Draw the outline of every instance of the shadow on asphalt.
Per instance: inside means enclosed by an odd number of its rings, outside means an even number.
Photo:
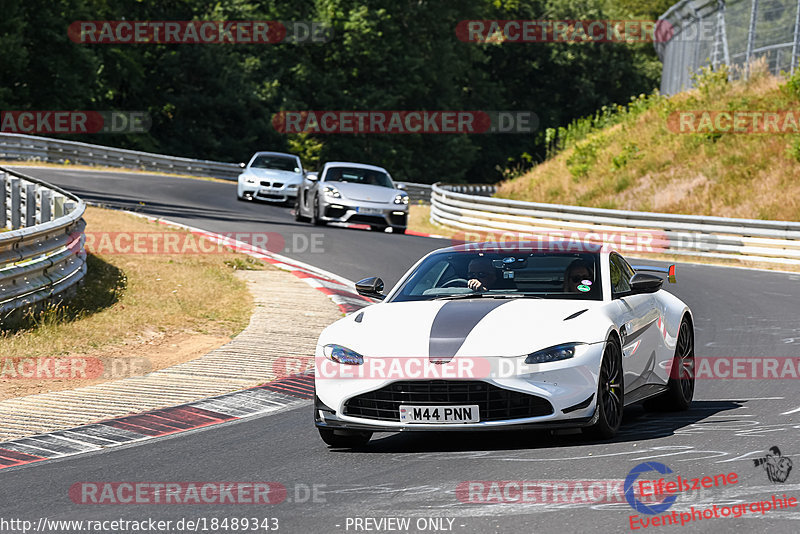
[[[576,430],[562,431],[532,430],[500,431],[485,431],[407,432],[388,434],[375,434],[366,447],[355,449],[333,449],[332,452],[357,453],[395,453],[489,451],[556,448],[567,446],[571,447],[631,442],[640,443],[647,440],[661,438],[672,435],[677,431],[693,425],[700,425],[710,416],[742,407],[747,401],[731,400],[727,401],[694,401],[691,409],[685,412],[647,412],[640,406],[632,406],[625,409],[622,427],[615,439],[603,441],[588,437]],[[732,413],[729,420],[715,419],[713,423],[734,422],[739,419]]]

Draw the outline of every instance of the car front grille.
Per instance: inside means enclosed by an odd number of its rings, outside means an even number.
[[[325,216],[333,218],[339,218],[343,217],[346,213],[347,209],[342,207],[335,208],[331,206],[327,206],[325,210]]]
[[[407,216],[405,215],[401,215],[391,214],[389,217],[391,224],[397,226],[406,226],[407,222]]]
[[[463,381],[434,380],[430,381],[397,381],[377,390],[361,394],[346,401],[344,409],[345,415],[370,419],[390,421],[399,421],[399,405],[436,405],[440,406],[478,404],[481,421],[495,421],[524,418],[548,415],[553,413],[553,406],[544,398],[501,388],[482,381]]]
[[[376,215],[354,214],[349,217],[348,222],[353,223],[376,224],[381,224],[386,225],[386,219],[381,215]]]

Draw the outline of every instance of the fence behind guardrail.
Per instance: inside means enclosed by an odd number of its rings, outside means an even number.
[[[800,0],[683,0],[673,6],[658,19],[673,31],[670,39],[656,42],[655,48],[663,63],[661,87],[661,94],[670,95],[692,87],[692,75],[704,66],[712,65],[715,69],[723,64],[734,67],[731,73],[733,77],[748,77],[750,63],[757,58],[765,58],[770,73],[777,75],[782,71],[794,72],[800,57]]]

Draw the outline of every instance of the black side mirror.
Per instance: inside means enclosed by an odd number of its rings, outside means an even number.
[[[383,295],[384,283],[380,277],[370,277],[356,282],[356,289],[359,295],[380,300],[384,299],[386,295]]]
[[[631,293],[653,293],[659,290],[663,283],[663,279],[658,276],[646,273],[635,273],[630,280]]]

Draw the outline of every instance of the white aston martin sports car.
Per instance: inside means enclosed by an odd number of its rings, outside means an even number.
[[[385,296],[381,278],[367,278],[356,285],[359,294],[381,301],[335,322],[321,333],[315,352],[315,423],[323,440],[332,447],[363,447],[375,432],[581,427],[597,438],[612,438],[620,427],[624,407],[642,401],[647,409],[688,410],[694,394],[694,322],[688,306],[662,288],[663,278],[652,272],[662,272],[674,283],[674,268],[633,267],[617,252],[605,250],[570,252],[567,243],[549,243],[544,247],[522,242],[464,244],[434,251],[417,262]]]
[[[294,202],[297,195],[298,189],[304,178],[304,171],[300,159],[297,155],[275,152],[256,152],[247,165],[242,164],[243,170],[238,178],[237,191],[237,199],[242,200],[262,200],[270,202]]]

